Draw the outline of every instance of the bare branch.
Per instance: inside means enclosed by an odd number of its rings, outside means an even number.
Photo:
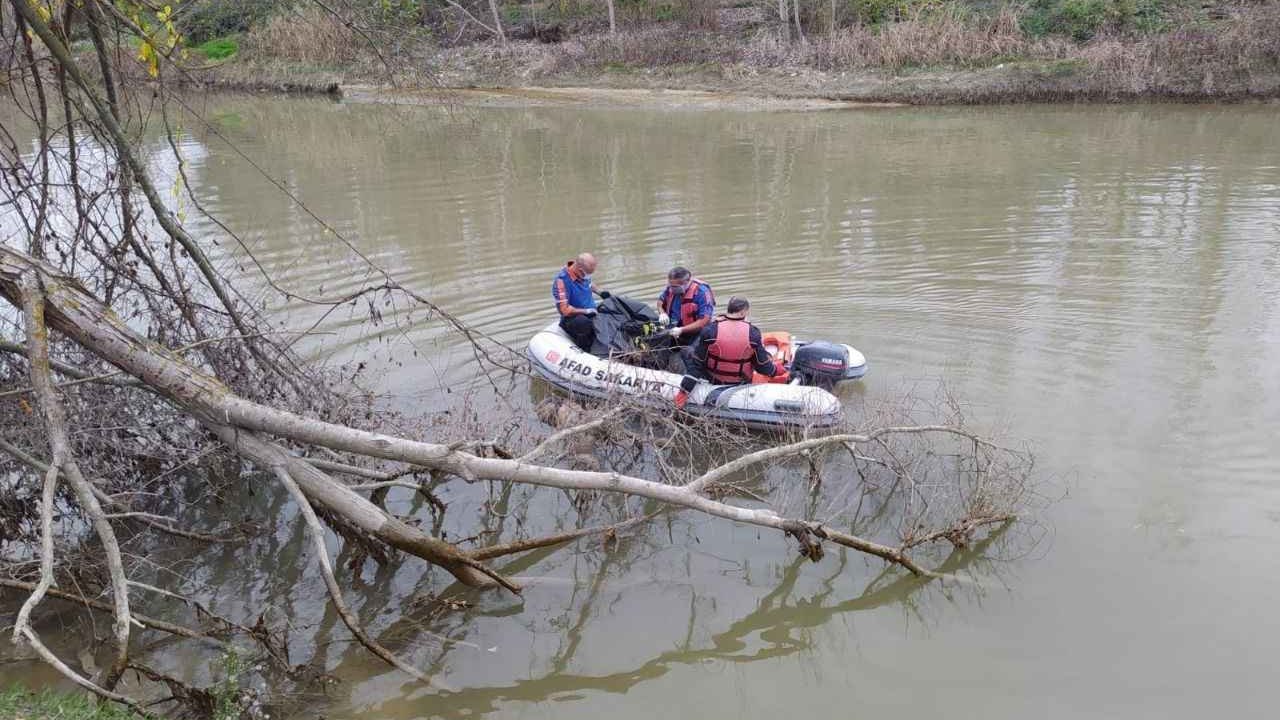
[[[656,511],[617,523],[580,529],[559,534],[489,546],[472,551],[468,555],[477,560],[488,560],[530,550],[562,544],[593,535],[599,534],[611,537],[624,530],[649,521],[658,516],[663,511]]]
[[[146,628],[190,639],[206,641],[221,645],[223,641],[204,633],[189,628],[135,613],[131,613],[131,618]],[[112,605],[54,588],[47,589],[47,596],[106,613],[115,613]],[[37,588],[36,584],[0,577],[0,587],[33,593]]]
[[[135,378],[124,376],[118,372],[107,374],[95,374],[68,364],[50,358],[50,367],[61,374],[83,381],[90,381],[122,386],[138,386],[142,385]],[[27,356],[27,350],[23,345],[0,339],[0,351],[16,355]]]
[[[558,443],[570,437],[598,429],[606,423],[620,415],[626,408],[615,408],[593,420],[560,430],[549,436],[532,449],[517,458],[517,462],[530,462]]]
[[[129,602],[123,563],[117,539],[94,494],[90,483],[81,475],[79,467],[71,453],[66,434],[64,412],[53,391],[49,370],[47,337],[48,331],[45,322],[45,299],[39,275],[33,272],[22,277],[21,302],[25,317],[32,384],[44,416],[53,462],[49,467],[60,469],[75,492],[78,501],[87,515],[103,547],[111,579],[114,599],[115,623],[114,627],[116,651],[112,666],[105,677],[105,686],[112,690],[127,666],[130,629]],[[23,633],[34,639],[34,633],[24,628]]]
[[[13,626],[13,641],[17,644],[28,627],[30,614],[41,601],[53,583],[54,549],[52,531],[53,504],[57,485],[58,463],[54,462],[45,472],[40,510],[41,530],[40,559],[40,579],[20,608]]]

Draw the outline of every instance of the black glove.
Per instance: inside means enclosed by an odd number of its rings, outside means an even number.
[[[599,291],[599,295],[601,299],[609,299],[613,294],[608,291]]]

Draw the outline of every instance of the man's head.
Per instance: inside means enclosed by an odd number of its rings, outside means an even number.
[[[588,275],[593,274],[597,266],[597,262],[594,256],[588,252],[582,252],[577,257],[574,264],[584,273]]]
[[[749,302],[746,297],[738,296],[734,296],[729,301],[726,311],[726,317],[733,319],[745,319],[748,313],[750,306]]]
[[[675,266],[668,272],[668,285],[683,292],[686,289],[691,278],[691,273],[687,268],[680,266]]]

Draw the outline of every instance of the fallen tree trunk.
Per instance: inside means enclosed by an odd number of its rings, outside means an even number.
[[[391,546],[445,568],[461,582],[475,587],[492,584],[492,575],[477,569],[465,553],[449,543],[425,534],[404,522],[389,515],[376,505],[343,484],[336,481],[304,459],[292,455],[280,447],[248,432],[227,425],[205,423],[227,446],[264,469],[283,468],[311,502],[323,506]]]

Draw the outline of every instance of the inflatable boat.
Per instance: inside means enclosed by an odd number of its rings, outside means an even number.
[[[743,424],[753,428],[805,427],[822,428],[837,424],[842,416],[841,403],[830,390],[838,383],[862,377],[868,371],[864,356],[851,346],[833,343],[796,341],[787,333],[765,333],[762,340],[774,359],[791,371],[791,382],[783,384],[760,381],[741,385],[717,385],[701,380],[688,394],[685,412]],[[661,335],[660,327],[655,334],[656,313],[642,304],[614,296],[600,304],[596,318],[597,342],[590,353],[579,348],[554,321],[533,336],[526,352],[535,370],[550,383],[572,393],[598,398],[626,396],[652,406],[672,408],[684,376],[631,361],[644,352],[646,338]]]

